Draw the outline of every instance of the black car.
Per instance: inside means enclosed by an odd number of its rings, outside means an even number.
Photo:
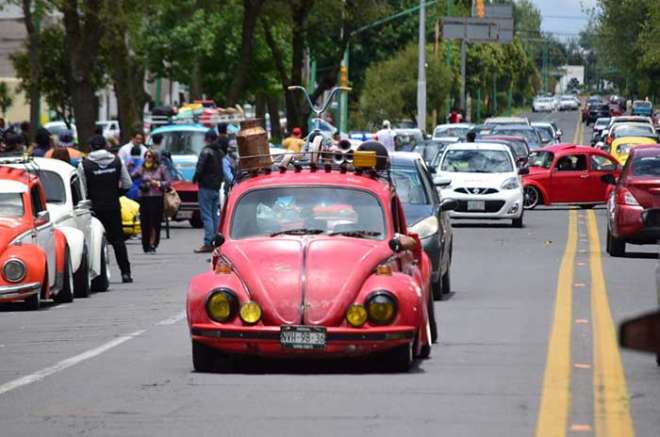
[[[587,126],[588,125],[595,122],[598,118],[609,117],[610,113],[609,104],[598,103],[600,104],[594,104],[589,107],[586,122]]]
[[[430,171],[419,154],[407,152],[394,152],[390,154],[391,160],[391,175],[404,211],[407,224],[409,230],[418,234],[422,242],[423,247],[432,264],[432,288],[434,300],[439,300],[450,293],[450,268],[452,257],[453,237],[450,220],[446,212],[456,207],[456,201],[452,199],[441,200],[438,192],[434,186]]]

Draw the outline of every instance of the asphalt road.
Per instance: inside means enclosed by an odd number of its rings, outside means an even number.
[[[543,208],[528,212],[523,230],[494,223],[456,223],[452,286],[456,294],[435,306],[441,336],[429,359],[421,362],[408,374],[381,374],[349,362],[287,364],[250,362],[227,374],[196,374],[192,369],[189,339],[183,313],[187,279],[207,268],[207,256],[191,254],[201,239],[201,231],[183,227],[173,230],[171,239],[163,241],[158,255],[142,255],[137,241],[129,245],[136,283],[128,285],[118,283],[115,269],[111,290],[67,305],[51,305],[38,312],[24,312],[11,305],[0,308],[0,436],[173,436],[334,435],[429,436],[631,435],[657,436],[660,429],[660,371],[652,356],[621,351],[614,347],[614,323],[657,307],[655,287],[656,247],[639,247],[627,258],[612,259],[604,253],[604,208],[589,212],[571,208]],[[576,133],[577,112],[533,116],[556,119],[569,142]]]

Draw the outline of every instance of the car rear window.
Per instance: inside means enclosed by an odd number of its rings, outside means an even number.
[[[631,175],[641,177],[660,177],[660,155],[645,156],[643,155],[641,156],[635,156],[632,161],[631,166]]]
[[[278,187],[250,191],[241,197],[234,209],[230,232],[231,239],[244,239],[256,237],[265,237],[277,233],[300,229],[316,230],[328,234],[339,232],[367,232],[369,238],[382,240],[387,235],[383,209],[378,199],[370,193],[360,190],[331,187]]]

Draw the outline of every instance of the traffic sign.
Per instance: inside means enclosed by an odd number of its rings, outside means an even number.
[[[462,39],[471,42],[499,42],[499,32],[498,25],[486,18],[464,17],[443,17],[443,27],[442,34],[444,39]]]
[[[484,6],[484,16],[488,18],[513,18],[513,4],[488,4]]]

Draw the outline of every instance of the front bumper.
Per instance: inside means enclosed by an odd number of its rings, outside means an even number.
[[[466,219],[510,219],[519,218],[523,213],[523,194],[522,189],[517,189],[513,190],[502,190],[493,194],[469,194],[459,193],[449,190],[443,191],[442,198],[452,198],[458,201],[458,208],[449,213],[451,218]],[[468,201],[485,201],[485,211],[470,211],[468,208]]]
[[[9,302],[17,300],[23,300],[39,292],[41,288],[41,284],[37,282],[23,284],[9,285],[0,286],[0,302]]]
[[[251,327],[237,326],[225,326],[221,327],[211,324],[196,324],[191,327],[191,336],[193,340],[207,345],[225,353],[277,357],[303,356],[308,357],[327,357],[364,356],[375,352],[384,351],[405,344],[410,344],[414,341],[415,330],[414,326],[396,326],[364,328],[326,327],[326,346],[322,349],[315,349],[305,350],[284,348],[280,343],[280,326],[255,326]]]

